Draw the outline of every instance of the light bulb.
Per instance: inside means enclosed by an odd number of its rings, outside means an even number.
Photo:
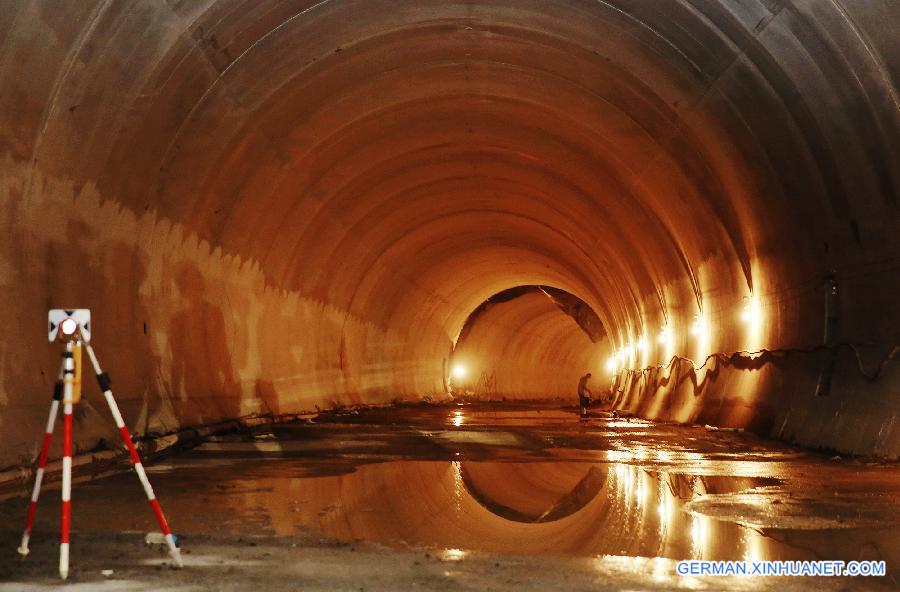
[[[743,322],[749,324],[755,324],[759,321],[761,314],[759,303],[753,296],[745,299],[745,303],[740,313],[740,317]]]
[[[610,373],[615,373],[618,368],[618,361],[616,355],[612,355],[607,361],[606,366],[606,370]]]

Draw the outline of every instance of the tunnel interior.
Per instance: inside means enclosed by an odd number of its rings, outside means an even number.
[[[675,560],[880,560],[894,586],[900,576],[900,376],[896,367],[900,329],[900,99],[900,2],[840,0],[23,0],[0,3],[0,309],[0,549],[27,553],[40,484],[62,490],[61,559],[74,524],[75,579],[89,587],[114,575],[134,589],[230,589],[249,581],[268,590],[399,589],[556,589],[723,589],[722,583],[675,578]],[[64,400],[64,437],[75,436],[74,451],[51,439],[59,397],[70,397],[75,374],[57,373],[61,345],[44,339],[48,308],[89,308],[102,398],[89,382],[72,418]],[[43,586],[54,518],[40,510],[29,563],[0,556],[0,579]],[[161,569],[181,557],[159,503],[165,506],[193,576]],[[131,507],[142,494],[149,500],[160,529]],[[132,559],[162,539],[172,556]],[[576,389],[587,372],[593,405],[580,404]],[[790,590],[849,589],[805,579]],[[11,530],[33,485],[24,532]],[[75,519],[70,525],[72,462],[76,468]]]
[[[556,368],[545,380],[514,371],[494,387],[496,398],[565,397],[573,376],[589,369],[616,409],[652,418],[746,428],[808,446],[893,457],[900,453],[896,362],[898,261],[897,189],[900,184],[897,3],[796,0],[552,1],[493,0],[454,2],[170,0],[166,2],[78,2],[61,9],[39,1],[8,3],[0,11],[0,161],[4,232],[0,254],[7,339],[0,360],[0,466],[30,463],[54,376],[54,355],[39,329],[50,306],[92,308],[95,347],[113,376],[124,414],[140,436],[228,419],[400,402],[449,401],[450,355],[468,317],[491,296],[518,286],[547,286],[574,296],[596,314],[604,336],[594,341],[540,293],[525,294],[493,312],[499,326],[476,343],[482,362],[503,360],[507,346],[518,364]],[[78,449],[89,450],[108,435],[90,402],[78,409]],[[521,344],[500,338],[518,332]]]
[[[897,374],[898,133],[896,6],[892,3],[695,0],[656,4],[628,1],[309,2],[220,0],[152,3],[82,2],[60,11],[38,1],[4,6],[0,22],[2,95],[3,294],[10,336],[2,357],[2,466],[19,464],[33,452],[30,434],[53,381],[51,353],[35,328],[49,307],[89,307],[95,312],[95,337],[138,433],[163,433],[228,418],[448,398],[448,356],[469,315],[492,295],[521,285],[550,286],[574,296],[595,312],[605,336],[589,357],[563,359],[566,316],[534,323],[536,357],[559,366],[565,381],[588,364],[601,390],[610,389],[616,406],[649,417],[747,427],[801,444],[896,457],[899,450]],[[509,382],[496,394],[517,397],[564,393],[559,380],[529,390]],[[78,446],[89,450],[102,435],[87,411]]]

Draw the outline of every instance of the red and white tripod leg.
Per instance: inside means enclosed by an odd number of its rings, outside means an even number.
[[[69,552],[71,513],[71,480],[73,447],[72,443],[73,437],[72,431],[73,425],[72,419],[73,405],[72,401],[75,372],[72,342],[67,342],[64,362],[63,391],[64,433],[63,438],[62,479],[62,489],[61,494],[62,504],[60,554],[59,571],[62,579],[67,579],[69,571]]]
[[[178,567],[183,567],[180,549],[176,546],[175,541],[143,466],[141,459],[137,451],[114,398],[110,386],[110,380],[107,374],[102,371],[96,356],[91,346],[87,344],[86,349],[92,364],[102,391],[109,407],[121,436],[128,449],[136,472],[143,487],[148,500],[153,510],[169,548],[170,555]]]
[[[44,436],[30,502],[20,546],[16,551],[25,558],[29,553],[29,543],[35,516],[42,483],[47,463],[52,436],[63,391],[64,361],[54,387],[54,392]]]

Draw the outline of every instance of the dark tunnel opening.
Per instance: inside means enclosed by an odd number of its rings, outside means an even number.
[[[506,289],[488,298],[468,315],[450,353],[448,368],[448,391],[455,400],[504,400],[527,399],[535,400],[574,399],[574,386],[584,372],[601,372],[601,363],[611,352],[602,322],[589,304],[569,292],[548,286],[525,285]],[[610,381],[601,379],[596,382],[606,388]]]

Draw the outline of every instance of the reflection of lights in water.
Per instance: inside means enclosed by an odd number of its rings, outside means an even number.
[[[637,499],[636,485],[637,477],[637,468],[632,466],[623,464],[616,464],[615,469],[616,477],[619,494],[624,500],[626,511],[630,511],[633,505],[633,501]]]
[[[705,457],[701,454],[696,452],[686,451],[681,451],[679,454],[680,459],[682,459],[686,464],[694,466],[699,466],[705,461]]]
[[[656,460],[660,462],[671,462],[672,458],[671,452],[664,450],[656,450],[655,453]]]
[[[630,460],[630,454],[624,451],[618,450],[608,450],[606,453],[607,459],[612,462],[618,463],[623,462]],[[618,471],[618,464],[615,469]]]
[[[678,502],[669,485],[669,473],[661,473],[658,480],[659,490],[658,494],[659,504],[656,509],[659,513],[659,529],[660,549],[665,549],[669,541],[673,534],[679,538],[683,536],[683,532],[678,531],[673,528],[673,523],[677,514]]]
[[[453,417],[452,422],[454,426],[458,427],[464,424],[464,417],[462,411],[457,410],[453,412]]]
[[[610,428],[633,428],[638,423],[633,420],[624,419],[622,420],[618,420],[608,421],[606,425]],[[632,458],[630,455],[628,458]]]
[[[636,493],[636,500],[639,506],[643,506],[646,501],[648,486],[647,482],[651,477],[642,471],[638,471],[636,477],[637,482]]]
[[[700,559],[704,557],[709,537],[710,521],[711,519],[707,516],[699,514],[694,514],[691,529],[692,553],[693,558]]]
[[[658,498],[659,500],[658,509],[660,524],[659,528],[660,538],[664,548],[668,540],[669,535],[672,531],[672,524],[676,502],[674,495],[668,485],[669,475],[665,473],[660,475],[658,483]]]
[[[441,554],[441,559],[445,561],[459,561],[465,558],[467,552],[460,549],[453,548],[451,549],[444,549]]]
[[[624,464],[618,464],[616,468],[617,477],[622,486],[630,492],[633,486],[633,476],[631,471],[632,467]]]
[[[646,446],[639,445],[630,450],[607,450],[605,454],[607,459],[611,462],[618,463],[628,463],[646,461],[652,454]],[[634,427],[635,424],[625,421],[621,422],[608,422],[609,427]],[[667,460],[671,458],[671,453],[667,452],[653,452],[659,459],[660,455]]]
[[[744,560],[748,562],[753,562],[760,561],[765,559],[764,537],[758,532],[750,528],[743,528],[745,549]]]
[[[453,461],[451,464],[453,470],[454,488],[454,504],[457,511],[461,510],[462,499],[465,486],[461,471],[461,463],[458,461]]]

